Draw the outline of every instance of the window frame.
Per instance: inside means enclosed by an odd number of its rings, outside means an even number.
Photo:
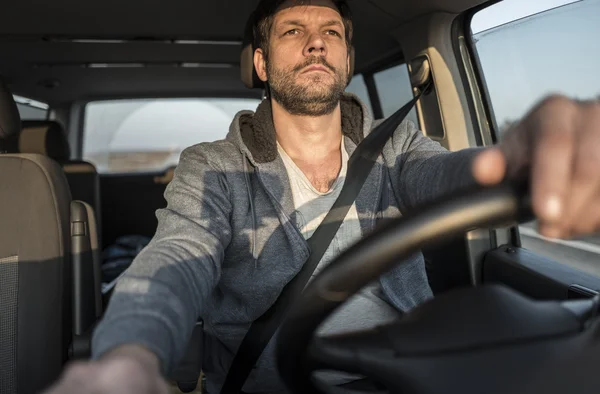
[[[469,52],[474,75],[483,104],[487,120],[490,130],[489,130],[491,138],[494,144],[498,143],[499,129],[494,111],[490,94],[486,83],[482,65],[476,47],[471,28],[473,17],[480,11],[503,1],[501,0],[490,0],[468,11],[464,20],[464,27],[466,46]]]

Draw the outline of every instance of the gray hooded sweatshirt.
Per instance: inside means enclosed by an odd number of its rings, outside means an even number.
[[[287,172],[277,149],[270,102],[265,99],[254,112],[244,110],[236,115],[225,140],[195,145],[183,151],[174,178],[165,191],[167,206],[157,211],[158,228],[150,244],[138,255],[117,285],[103,319],[95,331],[92,344],[93,359],[115,347],[124,344],[141,344],[158,355],[164,373],[168,374],[183,356],[195,322],[200,317],[205,321],[204,368],[210,393],[218,393],[237,349],[250,325],[274,303],[283,288],[301,268],[310,253],[307,243],[295,225],[294,204]],[[363,235],[372,231],[380,220],[397,217],[432,199],[474,182],[469,168],[475,149],[451,152],[421,134],[412,122],[404,121],[396,130],[367,179],[356,201],[360,225]],[[425,270],[423,255],[418,253],[380,278],[381,287],[389,302],[400,311],[405,312],[432,297]],[[376,124],[363,103],[353,94],[345,94],[341,101],[343,139],[349,155]],[[244,392],[278,392],[284,388],[278,376],[274,354],[275,336],[266,348],[244,386]],[[253,175],[248,171],[250,165],[254,168]]]

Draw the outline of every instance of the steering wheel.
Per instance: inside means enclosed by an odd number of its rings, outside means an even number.
[[[314,335],[320,324],[363,286],[376,279],[404,259],[425,247],[435,246],[452,237],[475,228],[500,226],[532,219],[531,206],[526,187],[506,183],[495,187],[470,189],[434,202],[416,212],[393,221],[383,228],[366,237],[342,254],[316,277],[293,306],[282,324],[277,340],[277,362],[281,377],[292,393],[334,393],[337,388],[327,387],[311,375],[318,370],[335,370],[361,375],[387,388],[388,392],[428,394],[441,393],[512,393],[554,360],[574,354],[594,342],[594,331],[599,327],[595,319],[599,298],[558,302],[532,300],[502,285],[488,285],[451,291],[417,307],[393,323],[371,329],[323,337]]]

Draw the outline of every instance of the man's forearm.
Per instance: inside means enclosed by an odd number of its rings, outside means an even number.
[[[135,259],[117,284],[104,317],[94,332],[92,347],[92,357],[97,358],[121,346],[128,345],[144,346],[157,356],[163,374],[167,374],[184,355],[187,343],[196,322],[219,279],[224,250],[230,239],[229,214],[231,207],[228,194],[221,188],[224,183],[221,172],[213,170],[198,151],[187,149],[181,156],[174,178],[167,188],[165,195],[167,207],[157,211],[158,227],[152,241]]]
[[[159,361],[159,366],[163,374],[168,374],[185,352],[186,342],[200,313],[200,307],[215,285],[210,272],[208,258],[204,256],[195,257],[189,252],[184,253],[176,246],[176,242],[157,241],[142,252],[119,281],[112,296],[104,317],[95,330],[92,343],[92,358],[101,358],[124,346],[133,345],[140,346],[156,355]]]
[[[472,172],[472,163],[475,156],[481,149],[476,147],[464,150],[439,154],[428,157],[416,157],[407,161],[403,166],[400,191],[402,195],[402,200],[407,210],[465,187],[476,184]]]

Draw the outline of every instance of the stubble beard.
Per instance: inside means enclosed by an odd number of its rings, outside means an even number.
[[[276,101],[289,113],[295,115],[316,117],[330,114],[336,109],[345,90],[347,79],[346,73],[335,68],[322,58],[315,57],[309,59],[305,62],[292,68],[278,69],[270,61],[266,62],[269,85],[271,96]],[[297,82],[297,77],[303,69],[314,64],[319,64],[328,68],[333,74],[333,82],[332,75],[318,72],[312,74],[301,82]]]

